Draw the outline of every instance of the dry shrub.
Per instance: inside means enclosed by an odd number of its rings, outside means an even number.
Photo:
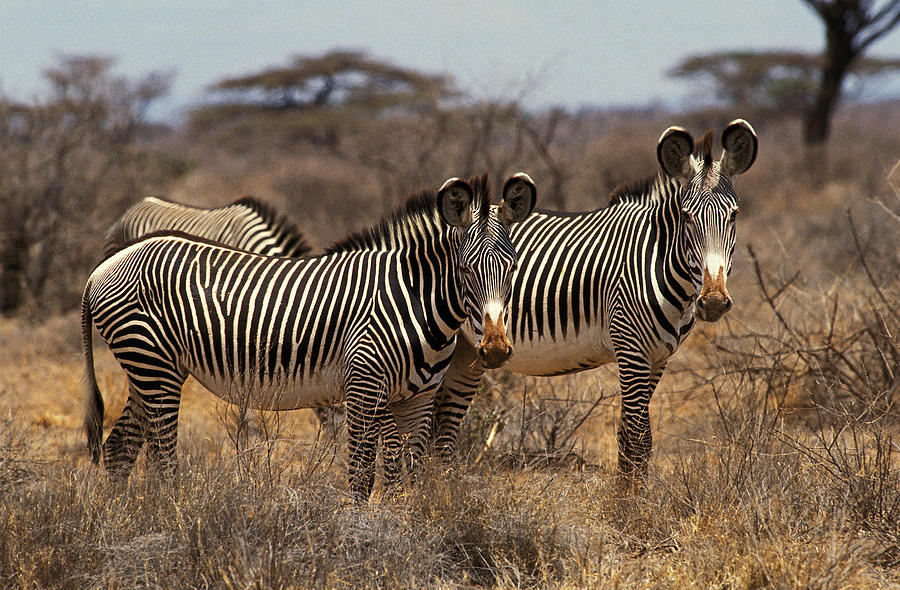
[[[533,379],[501,372],[484,376],[482,386],[463,421],[458,444],[459,453],[466,461],[477,463],[484,461],[496,466],[577,469],[596,469],[593,455],[585,446],[585,441],[582,437],[585,425],[598,414],[598,407],[606,409],[615,402],[612,395],[605,394],[600,384],[592,380],[587,382],[561,379]]]

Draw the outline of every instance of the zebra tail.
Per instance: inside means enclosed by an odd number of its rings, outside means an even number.
[[[84,424],[84,428],[87,439],[87,446],[94,464],[99,464],[101,455],[102,428],[104,413],[104,402],[96,380],[93,357],[92,338],[93,322],[89,302],[89,294],[91,286],[90,279],[85,288],[82,299],[82,338],[86,393]]]

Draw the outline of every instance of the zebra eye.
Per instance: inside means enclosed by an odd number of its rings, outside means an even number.
[[[686,209],[682,209],[682,211],[685,223],[690,226],[694,224],[694,217],[692,213]]]
[[[734,222],[736,218],[739,211],[739,210],[736,206],[730,213],[729,218],[729,222]]]
[[[467,263],[460,263],[459,267],[460,271],[464,274],[470,274],[472,271],[471,265]]]

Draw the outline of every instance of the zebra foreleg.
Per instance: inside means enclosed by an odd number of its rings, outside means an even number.
[[[618,355],[619,377],[622,398],[621,413],[618,431],[618,473],[629,480],[641,479],[646,476],[652,448],[652,433],[649,414],[649,403],[664,369],[665,364],[655,368],[640,354],[631,355],[623,353]]]
[[[388,455],[392,453],[391,462],[396,462],[399,454],[399,434],[388,406],[382,387],[373,387],[369,384],[359,383],[354,384],[352,379],[346,390],[346,421],[348,432],[348,477],[351,494],[359,501],[365,501],[370,497],[374,481],[378,435],[385,437],[385,465],[389,460]],[[392,433],[390,427],[385,425],[386,420],[394,424]],[[392,447],[390,451],[386,450],[389,443]]]
[[[433,441],[437,456],[443,460],[448,460],[454,455],[462,421],[481,384],[484,368],[478,360],[473,346],[463,336],[458,336],[456,348],[450,364],[446,372],[441,386],[435,398]]]
[[[405,445],[405,453],[399,457],[398,470],[402,467],[402,460],[404,456],[408,459],[410,477],[414,478],[425,454],[425,449],[428,442],[428,437],[431,432],[434,407],[434,398],[432,393],[422,393],[407,399],[389,404],[401,435],[401,440]]]
[[[393,495],[399,490],[402,467],[402,458],[401,454],[402,446],[400,433],[393,414],[389,408],[385,405],[383,410],[379,410],[379,420],[381,424],[382,449],[384,466],[385,488],[386,495]]]

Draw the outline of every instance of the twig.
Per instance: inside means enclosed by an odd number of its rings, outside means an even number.
[[[847,217],[851,232],[860,262],[872,286],[882,302],[895,320],[900,319],[895,311],[885,296],[875,278],[869,266],[862,247],[850,210],[848,208]]]
[[[494,421],[488,436],[480,451],[474,460],[473,464],[478,464],[482,459],[486,452],[492,445],[500,426],[501,419],[497,417]]]
[[[575,434],[586,420],[593,412],[603,398],[603,392],[601,388],[601,393],[586,412],[583,415],[576,425],[568,433],[558,446],[559,448],[563,448],[571,437]]]

